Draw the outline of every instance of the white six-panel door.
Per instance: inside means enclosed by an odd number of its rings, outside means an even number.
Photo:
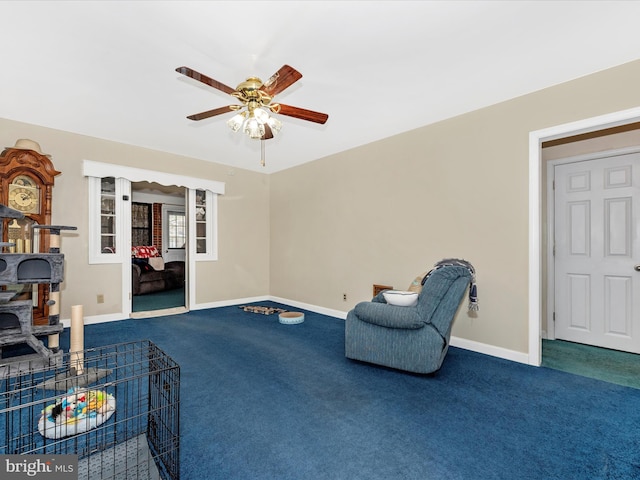
[[[554,166],[555,190],[554,199],[555,237],[555,337],[560,339],[626,351],[640,353],[640,270],[640,242],[640,223],[637,217],[640,213],[640,152]]]

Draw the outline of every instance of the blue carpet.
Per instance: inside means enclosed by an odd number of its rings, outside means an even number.
[[[352,361],[344,357],[344,320],[305,311],[305,322],[298,325],[279,325],[277,315],[267,316],[244,312],[237,307],[223,307],[180,315],[89,325],[85,331],[86,348],[149,338],[181,365],[181,480],[226,479],[521,479],[640,479],[640,390],[634,389],[550,369],[527,366],[452,347],[441,369],[435,376],[421,376]],[[68,330],[61,342],[68,349]],[[276,303],[262,303],[287,308]]]

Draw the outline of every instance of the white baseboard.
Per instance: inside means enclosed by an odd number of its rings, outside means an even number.
[[[123,312],[103,315],[85,316],[84,323],[86,325],[111,322],[139,318],[147,318],[151,316],[160,316],[159,312],[166,312],[164,311],[157,311],[150,314],[137,315],[134,311],[129,318]],[[254,297],[201,304],[194,306],[189,310],[198,310],[235,305],[241,303],[248,303],[271,300],[269,296],[261,296],[259,297]],[[167,312],[162,314],[172,314],[183,313],[181,310],[173,309],[167,309]],[[61,322],[65,328],[70,328],[70,319],[61,319]]]
[[[528,354],[474,341],[452,336],[450,342],[452,346],[496,357],[520,363],[528,364],[529,360]],[[270,300],[287,305],[289,305],[333,317],[345,319],[348,312],[339,311],[287,299],[279,297],[269,297]]]
[[[266,295],[267,296],[248,297],[244,298],[199,304],[191,307],[191,310],[199,310],[265,301],[271,301],[325,315],[345,320],[348,312],[327,308],[279,297]],[[511,350],[500,347],[452,336],[450,342],[452,346],[520,363],[529,364],[529,355],[525,353]],[[125,319],[122,314],[110,314],[87,317],[85,317],[85,325],[117,321]],[[61,322],[65,328],[70,328],[70,319],[62,319]]]
[[[456,347],[508,360],[526,364],[529,364],[529,355],[525,353],[515,351],[503,348],[470,340],[452,336],[450,340],[450,345]]]
[[[298,308],[333,317],[344,319],[346,318],[348,312],[340,311],[301,302],[299,302],[279,297],[270,296],[269,300]]]
[[[99,315],[84,317],[84,325],[104,323],[118,321],[128,319],[128,317],[124,317],[124,314],[120,313],[116,313],[112,314]],[[71,323],[70,319],[61,319],[61,322],[65,328],[70,328]]]
[[[191,307],[190,310],[198,310],[230,306],[271,300],[271,297],[267,296],[258,296],[256,297],[248,297],[236,299],[220,301],[205,303],[196,305]]]

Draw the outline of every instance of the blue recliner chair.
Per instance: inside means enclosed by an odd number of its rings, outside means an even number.
[[[418,297],[417,305],[412,307],[388,305],[381,292],[370,302],[360,302],[348,313],[345,324],[345,353],[348,358],[417,373],[431,373],[439,370],[447,353],[453,320],[468,287],[474,281],[473,269],[458,265],[445,265],[429,273]]]

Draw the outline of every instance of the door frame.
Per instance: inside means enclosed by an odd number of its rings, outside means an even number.
[[[225,183],[218,181],[127,166],[87,160],[82,160],[82,173],[84,177],[100,178],[105,177],[114,177],[121,180],[127,184],[127,189],[120,194],[131,197],[130,184],[134,182],[153,182],[165,185],[173,185],[186,188],[185,196],[187,220],[189,225],[191,199],[195,190],[206,190],[208,198],[212,198],[210,206],[216,217],[211,226],[212,231],[216,236],[216,250],[217,248],[217,196],[225,194]],[[113,319],[118,319],[122,316],[129,319],[131,315],[131,295],[132,289],[131,278],[130,255],[119,255],[107,260],[92,263],[118,264],[121,266],[121,299],[122,311],[115,315]],[[192,255],[196,251],[190,244],[187,257],[186,270],[187,280],[185,301],[189,303],[186,308],[190,309],[197,305],[195,295],[196,269],[196,255]],[[122,244],[124,251],[130,250],[131,244],[130,234],[131,230],[131,208],[124,208],[120,214],[119,225],[123,233]],[[217,260],[217,249],[214,254],[201,255],[201,261]],[[91,228],[92,215],[89,215],[89,236],[95,235],[95,228]],[[89,182],[89,195],[93,197],[96,193],[91,191],[92,182]],[[90,251],[89,264],[93,253]],[[118,201],[116,205],[122,204]]]
[[[177,185],[172,185],[182,190],[181,194],[183,201],[183,205],[166,203],[167,198],[174,199],[165,195],[156,193],[148,194],[142,198],[143,202],[152,205],[158,203],[162,204],[161,210],[162,228],[162,243],[163,247],[160,252],[161,256],[167,261],[163,252],[166,239],[165,237],[166,227],[166,210],[178,210],[184,212],[188,228],[189,219],[187,213],[188,188]],[[128,280],[129,302],[127,315],[131,318],[145,318],[151,315],[155,316],[160,315],[169,310],[173,311],[177,309],[184,309],[185,312],[190,310],[189,295],[189,280],[188,269],[189,259],[187,246],[186,245],[184,251],[185,273],[185,284],[183,304],[167,310],[133,311],[133,302],[134,300],[132,292],[133,288],[130,274]],[[132,200],[134,192],[139,192],[141,189],[134,188],[134,184],[142,182],[140,181],[133,182],[129,182],[130,188],[129,195]],[[128,221],[128,225],[123,226],[127,232],[131,232],[132,215],[129,215]],[[126,260],[123,264],[123,271],[126,271],[129,264]],[[131,246],[131,235],[129,235],[129,250]],[[189,230],[187,227],[187,244],[189,241],[188,236]],[[146,180],[143,182],[151,182],[151,180]],[[152,221],[152,231],[154,226]],[[132,204],[133,200],[128,203]]]
[[[555,256],[551,253],[553,249],[555,234],[555,192],[553,188],[554,176],[554,168],[559,165],[574,163],[578,163],[630,154],[640,153],[640,146],[632,146],[602,151],[588,153],[574,156],[551,160],[547,162],[546,169],[546,181],[547,189],[546,193],[547,205],[547,214],[546,218],[547,230],[547,238],[546,243],[548,252],[546,256],[547,258],[546,272],[547,288],[546,330],[540,330],[546,332],[545,339],[555,340],[555,322],[552,320],[554,311],[556,291],[555,288]]]
[[[542,293],[543,289],[542,282],[543,266],[542,261],[544,244],[542,236],[543,226],[541,222],[542,205],[541,200],[544,179],[542,173],[542,143],[548,141],[624,125],[640,121],[640,107],[630,109],[529,132],[529,213],[529,242],[528,281],[529,285],[528,298],[528,330],[529,334],[528,357],[528,364],[540,367],[542,358]]]

